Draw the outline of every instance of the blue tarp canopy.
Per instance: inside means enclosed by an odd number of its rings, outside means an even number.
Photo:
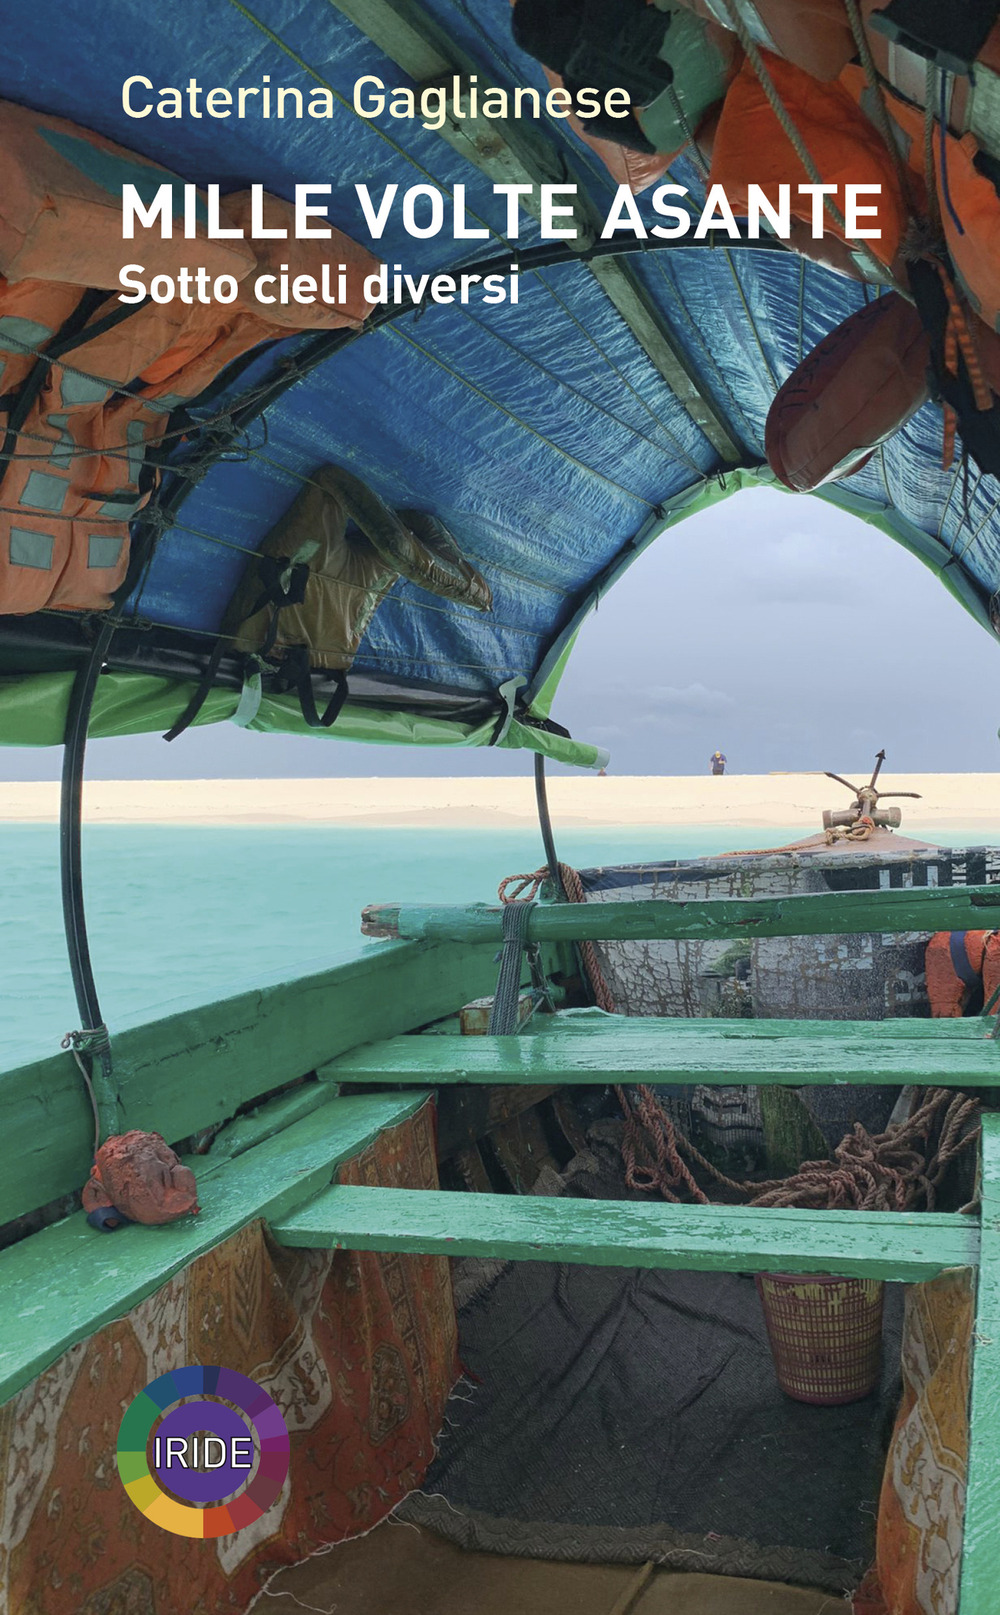
[[[559,659],[597,593],[665,524],[761,474],[765,417],[776,389],[818,340],[875,293],[784,250],[694,243],[689,239],[666,250],[633,251],[627,261],[736,451],[725,456],[702,430],[590,270],[577,260],[521,272],[519,304],[427,306],[361,335],[285,388],[185,494],[123,612],[158,631],[212,636],[247,559],[319,463],[349,466],[394,506],[419,506],[440,515],[493,588],[494,610],[485,617],[399,581],[379,609],[354,664],[361,683],[405,710],[409,691],[449,696],[457,722],[504,712],[500,687],[520,678],[518,714],[547,716]],[[219,181],[225,193],[255,183],[288,198],[297,182],[330,183],[329,222],[364,245],[370,241],[354,186],[432,182],[447,195],[464,183],[469,214],[491,227],[490,241],[454,241],[449,230],[421,241],[404,233],[397,208],[374,251],[413,274],[492,256],[529,259],[540,235],[526,214],[515,250],[502,240],[503,213],[489,177],[417,120],[363,119],[350,105],[355,80],[372,73],[389,85],[413,82],[330,0],[209,0],[164,6],[133,0],[35,0],[7,10],[0,63],[0,95],[96,130],[200,184]],[[1000,579],[1000,493],[991,477],[941,468],[942,415],[929,403],[857,474],[824,492],[921,553],[985,626]],[[337,94],[333,119],[131,119],[121,109],[120,85],[138,72],[160,87],[262,85],[328,86]],[[540,67],[511,42],[508,0],[422,0],[422,10],[479,69],[482,83],[545,86]],[[317,340],[297,334],[267,348],[201,411],[207,417],[238,406]],[[605,215],[615,185],[595,155],[557,118],[535,126]],[[697,173],[682,159],[669,175],[699,195]],[[475,730],[478,739],[497,738],[492,721]],[[173,454],[181,464],[195,451],[186,441]]]

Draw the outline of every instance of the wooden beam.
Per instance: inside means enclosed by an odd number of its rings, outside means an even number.
[[[4,1319],[0,1344],[0,1403],[8,1399],[77,1342],[128,1311],[191,1262],[257,1217],[284,1218],[328,1184],[337,1165],[358,1154],[384,1130],[409,1117],[429,1097],[423,1093],[337,1098],[260,1145],[212,1170],[207,1157],[190,1160],[199,1180],[200,1214],[163,1227],[128,1226],[106,1235],[89,1227],[82,1212],[31,1236],[0,1254],[0,1310]]]
[[[449,1192],[334,1186],[291,1215],[272,1222],[272,1232],[281,1243],[294,1247],[337,1248],[686,1270],[826,1272],[838,1275],[913,1281],[929,1278],[947,1267],[977,1264],[979,1251],[978,1221],[955,1214],[780,1210],[505,1195],[466,1195]]]
[[[535,905],[529,920],[528,939],[541,941],[711,939],[748,935],[781,936],[990,928],[1000,922],[1000,884],[979,887],[915,888],[831,892],[764,899],[658,900]],[[465,907],[449,905],[369,905],[362,911],[362,934],[377,937],[498,945],[502,939],[502,905],[477,904]]]
[[[982,1023],[907,1019],[885,1022],[735,1020],[572,1015],[537,1018],[534,1031],[521,1035],[470,1038],[406,1036],[363,1046],[340,1057],[329,1069],[341,1084],[364,1083],[455,1085],[661,1083],[827,1085],[913,1084],[959,1088],[1000,1086],[1000,1043],[983,1035]]]
[[[575,182],[579,186],[573,216],[577,249],[584,252],[599,236],[603,221],[562,151],[524,120],[468,117],[468,79],[477,74],[480,94],[495,80],[491,71],[461,48],[414,0],[332,0],[332,4],[417,84],[445,84],[452,94],[457,89],[466,117],[447,116],[437,133],[458,153],[497,183],[525,183],[534,189],[520,200],[525,212],[539,218],[541,184]],[[601,286],[647,356],[724,462],[735,466],[746,458],[675,338],[670,325],[629,267],[610,256],[585,265]]]
[[[1000,1580],[1000,1426],[997,1413],[1000,1406],[1000,1114],[991,1111],[982,1117],[982,1248],[973,1343],[968,1472],[959,1607],[960,1615],[990,1615],[997,1607],[997,1587]]]
[[[556,1093],[554,1085],[540,1085],[518,1085],[510,1087],[490,1087],[449,1088],[439,1096],[437,1119],[437,1159],[441,1162],[476,1143],[499,1127],[514,1120]]]
[[[239,1106],[307,1073],[370,1036],[373,1025],[395,1035],[451,1013],[495,985],[496,969],[490,949],[404,947],[366,950],[325,971],[243,993],[119,1032],[112,1027],[116,1072],[125,1105],[125,1127],[157,1130],[171,1143],[232,1115]],[[81,1186],[90,1171],[94,1124],[77,1067],[68,1053],[43,1059],[0,1076],[0,1137],[4,1139],[5,1167],[0,1183],[0,1224]]]

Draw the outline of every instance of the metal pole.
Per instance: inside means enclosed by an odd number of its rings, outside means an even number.
[[[534,773],[536,802],[542,839],[550,878],[563,898],[567,897],[555,846],[547,795],[545,772],[545,759],[542,753],[536,752],[534,756]]]
[[[71,974],[83,1033],[73,1045],[80,1056],[90,1060],[100,1133],[105,1137],[119,1129],[119,1099],[113,1073],[110,1045],[100,1006],[90,955],[84,902],[81,839],[83,775],[88,728],[97,683],[115,628],[104,622],[85,664],[78,671],[72,688],[65,731],[60,810],[60,858],[63,918]]]

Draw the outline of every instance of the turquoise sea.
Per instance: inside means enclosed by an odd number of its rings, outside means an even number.
[[[536,868],[544,861],[539,836],[529,828],[463,831],[430,828],[382,830],[332,827],[193,827],[145,826],[87,826],[84,833],[85,876],[92,955],[104,1016],[113,1030],[252,987],[316,970],[380,943],[361,939],[358,918],[366,902],[421,901],[464,902],[494,900],[500,878]],[[0,920],[0,1071],[57,1049],[64,1033],[79,1024],[62,937],[56,826],[0,825],[2,869]],[[733,848],[782,845],[801,831],[728,828],[565,829],[557,835],[560,857],[577,867],[705,855]],[[983,838],[953,833],[933,839],[954,846]]]

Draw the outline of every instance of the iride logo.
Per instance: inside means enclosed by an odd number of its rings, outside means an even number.
[[[165,1473],[176,1467],[210,1471],[225,1468],[233,1474],[242,1470],[251,1471],[254,1460],[254,1445],[251,1437],[230,1437],[228,1449],[225,1439],[218,1435],[203,1433],[188,1437],[182,1436],[154,1437],[153,1469],[158,1473]]]
[[[248,1377],[223,1367],[193,1365],[177,1369],[152,1381],[130,1404],[120,1426],[117,1458],[119,1474],[129,1498],[151,1522],[175,1534],[205,1538],[231,1534],[253,1523],[274,1504],[288,1475],[289,1439],[282,1413],[268,1393]]]

